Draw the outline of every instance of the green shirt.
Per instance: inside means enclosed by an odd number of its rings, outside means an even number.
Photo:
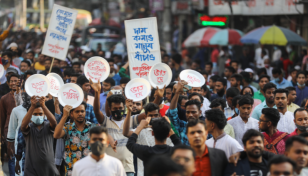
[[[262,103],[265,99],[264,95],[260,92],[260,90],[254,93],[254,99],[258,99],[261,100]]]

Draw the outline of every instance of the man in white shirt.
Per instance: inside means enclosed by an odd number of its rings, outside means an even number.
[[[284,89],[276,89],[274,93],[275,98],[274,99],[275,103],[280,114],[280,119],[277,126],[277,129],[282,132],[292,133],[296,128],[295,124],[294,123],[294,117],[292,112],[288,111],[287,112],[288,94],[288,90]]]
[[[233,127],[235,134],[235,138],[239,143],[242,147],[244,146],[242,140],[244,134],[248,129],[252,129],[259,130],[258,124],[258,120],[254,119],[255,118],[250,117],[251,109],[252,111],[252,106],[254,102],[252,98],[248,96],[243,96],[239,101],[237,107],[239,109],[240,113],[240,115],[228,121],[229,124]]]
[[[124,168],[120,160],[111,156],[110,156],[105,153],[106,149],[109,144],[108,138],[108,134],[107,129],[101,126],[97,126],[90,129],[90,139],[89,143],[91,147],[92,153],[91,153],[86,157],[82,159],[75,163],[73,168],[72,175],[73,176],[91,176],[97,175],[120,176],[126,176],[126,173]]]
[[[206,145],[209,147],[220,149],[224,151],[228,159],[231,155],[241,151],[243,151],[243,147],[233,138],[224,132],[224,128],[227,123],[227,119],[225,118],[224,114],[221,110],[217,109],[212,109],[207,111],[206,112],[206,117],[205,121],[206,123],[206,127],[209,133],[213,135],[213,138],[211,138],[206,141]]]

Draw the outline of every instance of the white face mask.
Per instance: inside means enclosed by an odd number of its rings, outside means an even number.
[[[37,125],[41,125],[44,121],[44,116],[36,116],[32,115],[31,121]]]

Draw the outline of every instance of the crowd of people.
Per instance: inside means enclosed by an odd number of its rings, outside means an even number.
[[[255,73],[256,67],[241,69],[241,63],[235,59],[227,65],[221,66],[222,62],[217,65],[225,69],[219,74],[213,74],[213,62],[204,62],[203,67],[197,62],[188,63],[179,53],[174,53],[170,56],[162,49],[162,61],[171,67],[173,76],[172,83],[161,89],[152,88],[150,96],[140,101],[136,101],[126,98],[124,89],[130,80],[128,58],[111,53],[107,60],[110,67],[110,75],[101,83],[94,83],[83,74],[84,63],[92,56],[106,57],[99,44],[96,51],[81,49],[73,39],[65,61],[51,58],[42,54],[41,49],[44,39],[44,34],[20,32],[7,36],[10,26],[4,33],[2,46],[1,63],[5,71],[0,80],[1,155],[2,169],[7,175],[42,176],[78,176],[95,175],[144,176],[234,176],[239,175],[264,176],[289,175],[308,176],[308,99],[307,73],[296,69],[290,71],[289,75],[280,67],[272,67],[270,76],[262,66]],[[56,73],[67,83],[74,83],[80,86],[84,93],[83,101],[76,109],[69,105],[63,107],[57,98],[50,95],[45,97],[29,96],[25,90],[25,82],[31,75],[38,74],[46,75],[50,73]],[[205,79],[205,84],[200,87],[188,86],[187,82],[179,78],[179,73],[188,68],[198,71]],[[291,81],[284,79],[290,75]]]

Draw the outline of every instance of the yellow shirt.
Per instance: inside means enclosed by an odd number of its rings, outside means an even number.
[[[287,106],[287,110],[293,113],[294,113],[294,111],[299,108],[301,108],[299,106],[293,103],[291,103],[291,104]]]
[[[45,70],[45,66],[40,64],[41,63],[37,62],[34,64],[34,69],[37,70],[45,71],[43,70]]]

